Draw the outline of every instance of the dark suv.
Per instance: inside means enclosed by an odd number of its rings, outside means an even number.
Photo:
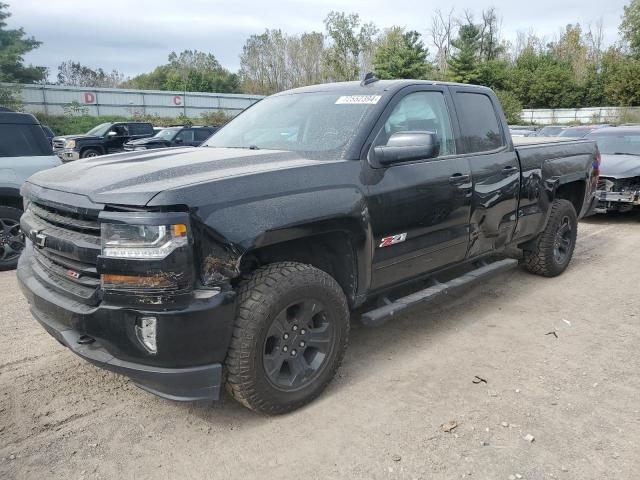
[[[175,126],[163,129],[158,132],[152,137],[144,138],[127,142],[124,146],[124,151],[132,151],[172,147],[187,146],[198,146],[212,135],[219,127],[197,126]]]
[[[53,137],[53,150],[64,162],[112,153],[122,152],[124,144],[130,141],[153,136],[155,132],[151,123],[141,122],[112,122],[98,125],[85,134]]]

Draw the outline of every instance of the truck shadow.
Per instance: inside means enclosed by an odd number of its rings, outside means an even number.
[[[465,330],[487,327],[487,337],[492,336],[490,327],[500,327],[489,320],[506,305],[520,305],[531,292],[519,285],[539,282],[542,289],[547,282],[552,282],[562,288],[563,276],[552,279],[537,277],[518,268],[498,275],[479,285],[471,286],[462,291],[423,306],[418,305],[392,318],[385,324],[372,328],[365,327],[359,322],[357,313],[352,314],[350,343],[341,368],[336,377],[321,396],[309,405],[284,417],[295,417],[299,415],[306,415],[315,408],[327,408],[323,403],[335,401],[335,395],[345,395],[345,390],[351,389],[361,394],[360,383],[369,382],[392,364],[399,369],[410,359],[411,351],[417,348],[428,350]],[[179,409],[184,410],[217,428],[224,424],[250,426],[278,420],[273,417],[264,417],[248,410],[229,397],[226,392],[218,403],[186,404],[176,404]],[[640,220],[640,216],[635,212],[616,215],[598,215],[581,221],[596,226],[615,226],[621,224],[634,224]],[[576,261],[569,268],[568,273],[590,259],[585,252],[595,249],[602,240],[602,236],[587,234],[582,242],[578,241],[583,248],[575,252]],[[540,336],[548,332],[549,325],[540,325]],[[470,380],[478,372],[468,372]],[[484,341],[479,337],[478,344]]]

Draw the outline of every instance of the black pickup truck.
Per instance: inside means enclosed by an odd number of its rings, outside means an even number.
[[[52,141],[54,152],[65,162],[76,160],[83,158],[89,158],[112,153],[124,152],[124,143],[153,136],[155,132],[151,123],[143,122],[108,122],[96,126],[85,134],[61,136],[54,137]]]
[[[522,138],[523,145],[514,147],[498,99],[488,88],[424,81],[379,81],[369,77],[365,81],[320,85],[280,93],[258,102],[221,129],[201,147],[132,152],[75,162],[32,176],[22,189],[26,209],[20,223],[29,240],[18,266],[18,279],[34,316],[50,334],[81,357],[101,367],[124,374],[146,391],[175,400],[217,399],[223,386],[245,406],[271,415],[293,410],[317,397],[334,376],[347,346],[352,310],[367,325],[377,325],[410,306],[429,301],[518,264],[537,275],[557,276],[567,268],[575,246],[578,219],[593,210],[600,158],[594,141]]]

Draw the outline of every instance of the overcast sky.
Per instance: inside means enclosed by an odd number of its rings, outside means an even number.
[[[129,76],[149,71],[166,61],[168,53],[173,50],[196,49],[213,53],[225,67],[235,71],[239,66],[239,56],[246,38],[267,28],[279,28],[288,33],[323,30],[322,21],[330,10],[358,13],[364,21],[372,21],[380,28],[398,24],[427,35],[432,12],[438,8],[447,11],[453,5],[460,14],[466,9],[477,12],[491,5],[497,8],[502,19],[503,37],[514,39],[517,32],[531,30],[538,35],[553,39],[565,24],[578,22],[586,26],[600,19],[604,21],[605,41],[609,45],[617,40],[617,30],[626,0],[496,0],[485,3],[471,0],[446,1],[386,0],[238,0],[232,1],[178,0],[54,0],[5,0],[13,14],[8,22],[11,27],[23,26],[28,34],[43,42],[42,46],[27,56],[28,62],[49,67],[53,78],[61,61],[72,59],[95,68],[116,69]]]

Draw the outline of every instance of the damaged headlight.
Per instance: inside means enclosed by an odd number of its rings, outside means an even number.
[[[178,248],[188,244],[187,228],[186,224],[160,225],[138,225],[111,223],[101,223],[102,253],[104,257],[138,259],[162,259]]]

